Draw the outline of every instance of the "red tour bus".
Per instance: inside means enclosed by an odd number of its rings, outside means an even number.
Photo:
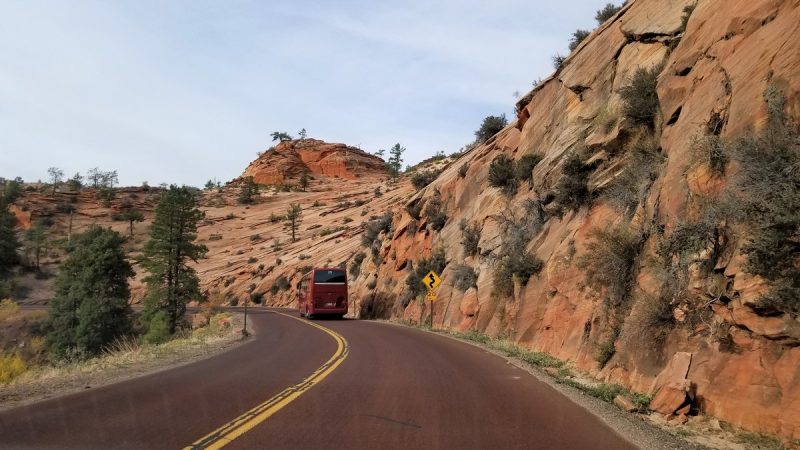
[[[327,315],[342,317],[348,312],[348,296],[346,270],[339,268],[314,268],[297,283],[299,315],[311,319],[316,316]]]

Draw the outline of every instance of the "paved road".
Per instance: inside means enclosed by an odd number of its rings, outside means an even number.
[[[155,374],[30,405],[0,413],[0,448],[95,448],[176,449],[191,445],[224,425],[230,425],[204,441],[208,445],[228,444],[226,449],[267,448],[405,448],[472,448],[617,449],[634,448],[605,424],[529,374],[476,347],[417,330],[364,321],[347,320],[314,322],[333,331],[329,333],[288,316],[259,310],[251,315],[259,334],[252,341],[213,358]]]

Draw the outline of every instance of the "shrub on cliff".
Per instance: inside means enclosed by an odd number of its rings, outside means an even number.
[[[766,278],[772,287],[758,302],[762,312],[787,312],[800,315],[800,209],[800,131],[797,124],[785,113],[786,97],[774,85],[770,85],[764,95],[768,114],[767,123],[763,130],[758,134],[741,138],[731,144],[732,155],[738,161],[740,169],[733,179],[735,202],[741,208],[743,221],[749,228],[749,238],[742,250],[748,257],[745,271]]]
[[[412,185],[418,190],[424,188],[432,182],[439,176],[440,172],[432,170],[421,172],[416,172],[411,178]]]
[[[349,272],[352,277],[356,278],[360,275],[361,271],[361,265],[366,256],[365,252],[361,252],[354,255],[349,267]]]
[[[412,264],[411,272],[406,279],[406,295],[410,298],[414,298],[418,297],[426,291],[426,289],[422,281],[424,276],[429,272],[433,271],[441,275],[447,264],[445,252],[443,246],[434,248],[430,259],[425,258],[421,258]]]
[[[526,181],[530,184],[533,178],[533,171],[536,166],[543,159],[541,155],[535,154],[528,154],[521,157],[515,164],[515,177],[519,182]]]
[[[462,244],[465,256],[472,256],[477,255],[480,238],[481,229],[477,223],[469,224],[466,219],[462,219],[459,224],[459,227],[462,233]]]
[[[499,116],[494,116],[492,115],[485,117],[481,125],[476,132],[475,130],[476,142],[481,143],[485,142],[495,135],[507,126],[508,122],[504,113]]]
[[[562,176],[556,186],[556,190],[554,200],[559,204],[562,209],[571,209],[576,210],[591,202],[591,194],[588,188],[588,180],[593,168],[585,163],[586,153],[584,150],[574,150],[567,156],[562,168]]]
[[[585,270],[587,281],[596,288],[606,290],[608,300],[614,305],[619,305],[627,295],[631,286],[634,264],[641,248],[642,236],[625,225],[618,226],[602,229],[598,228],[591,231],[589,236],[593,239],[587,244],[586,253],[579,258],[578,267]]]
[[[652,128],[655,126],[655,119],[659,113],[660,105],[656,89],[658,76],[662,70],[662,66],[658,65],[648,69],[644,68],[640,68],[635,71],[628,84],[620,89],[619,93],[623,101],[623,115],[636,124],[645,125]]]
[[[627,150],[627,161],[624,171],[603,188],[602,196],[620,212],[632,212],[646,196],[649,189],[658,174],[658,166],[663,160],[658,143],[655,139],[644,138],[637,141]]]
[[[611,3],[607,3],[604,7],[596,12],[595,18],[599,25],[601,25],[611,18],[621,10],[623,6],[617,6]]]
[[[477,283],[478,275],[472,267],[464,264],[458,264],[453,270],[453,286],[458,290],[462,292],[466,291],[473,287],[477,288]]]
[[[569,46],[569,51],[573,51],[590,35],[590,31],[579,29],[575,31],[570,39]]]
[[[445,211],[445,207],[438,189],[430,200],[429,198],[424,211],[429,227],[436,231],[440,231],[446,224],[448,218]]]
[[[392,213],[387,211],[385,214],[369,221],[365,226],[364,234],[362,236],[362,245],[366,247],[370,247],[378,240],[380,233],[389,233],[392,227],[393,217]]]
[[[516,176],[516,170],[514,160],[504,154],[500,154],[493,159],[489,168],[488,179],[490,186],[500,189],[506,196],[512,196],[517,193],[518,184]]]
[[[501,244],[495,255],[495,267],[493,275],[493,295],[504,297],[512,295],[515,281],[524,286],[532,276],[537,274],[542,270],[544,263],[534,253],[527,250],[528,245],[538,229],[536,225],[524,217],[518,218],[508,210],[492,217],[499,223],[501,232]]]

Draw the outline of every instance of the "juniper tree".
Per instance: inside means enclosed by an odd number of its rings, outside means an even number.
[[[475,133],[477,143],[483,143],[507,126],[508,122],[504,114],[497,116],[492,115],[485,117],[479,129]]]
[[[54,355],[59,359],[74,354],[87,356],[99,353],[103,347],[122,335],[131,332],[131,309],[128,303],[130,294],[128,280],[134,273],[122,247],[124,239],[115,231],[92,224],[86,232],[76,235],[71,244],[67,246],[68,256],[60,267],[55,296],[50,304],[48,323],[51,331],[47,334],[47,341]]]
[[[207,248],[203,245],[195,243],[198,222],[204,217],[204,213],[197,208],[194,197],[188,188],[172,185],[163,193],[155,211],[155,217],[150,229],[150,239],[144,246],[141,262],[142,267],[148,274],[144,279],[147,289],[142,320],[146,326],[150,327],[150,320],[160,311],[167,315],[170,334],[174,334],[186,310],[186,303],[195,299],[201,299],[198,278],[194,269],[188,266],[189,261],[196,261],[205,255]]]
[[[144,216],[142,212],[134,208],[130,208],[122,212],[120,216],[121,219],[129,222],[129,233],[131,240],[134,236],[134,222],[140,222],[144,221]]]
[[[55,167],[50,167],[48,170],[48,175],[52,185],[52,194],[50,195],[55,195],[56,189],[58,185],[62,182],[64,174],[62,170]]]

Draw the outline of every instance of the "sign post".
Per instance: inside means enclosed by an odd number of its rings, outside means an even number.
[[[428,290],[426,297],[430,304],[430,325],[433,330],[433,317],[434,313],[433,308],[433,302],[437,299],[437,295],[435,289],[441,284],[441,280],[439,276],[433,271],[431,271],[423,277],[422,281]]]

